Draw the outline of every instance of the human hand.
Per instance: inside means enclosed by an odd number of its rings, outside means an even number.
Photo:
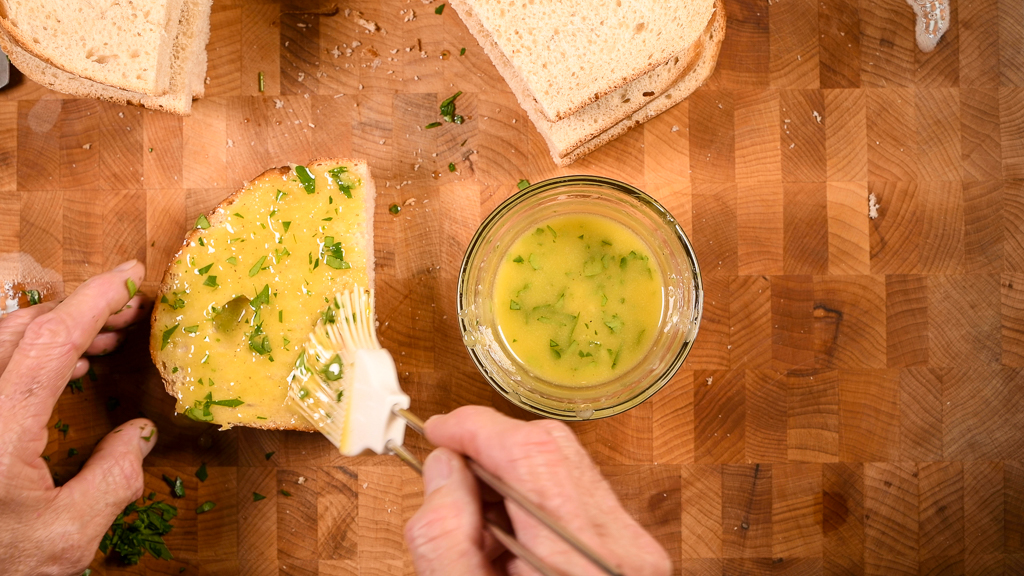
[[[468,406],[427,420],[425,432],[428,440],[439,447],[425,460],[423,479],[425,488],[424,504],[405,527],[405,535],[418,575],[460,575],[537,574],[530,566],[504,552],[484,529],[479,487],[461,455],[466,455],[517,489],[622,572],[631,576],[659,576],[671,574],[672,564],[664,548],[624,510],[608,484],[566,424],[551,420],[525,422],[509,418],[488,407]],[[603,574],[599,569],[514,503],[505,502],[518,541],[562,574],[582,575]]]
[[[90,364],[81,356],[107,353],[121,343],[124,329],[145,315],[141,293],[129,299],[127,278],[140,285],[145,267],[133,260],[85,282],[63,302],[47,302],[17,311],[0,318],[0,562],[5,574],[80,575],[93,559],[101,538],[124,507],[141,496],[143,489],[142,461],[157,441],[153,422],[140,418],[125,423],[102,439],[80,472],[63,486],[55,487],[46,463],[40,458],[48,439],[48,422],[57,401],[68,381],[85,375]]]

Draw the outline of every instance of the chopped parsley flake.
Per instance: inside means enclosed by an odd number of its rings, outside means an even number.
[[[352,197],[351,187],[343,182],[341,178],[341,174],[346,173],[349,169],[345,166],[339,166],[328,171],[328,175],[333,178],[339,189],[347,198],[351,199]]]
[[[206,465],[205,463],[202,463],[195,473],[195,475],[201,482],[205,482],[207,480],[208,476]]]
[[[307,194],[315,194],[315,178],[306,167],[299,165],[295,166],[295,172],[299,180]]]
[[[206,215],[201,215],[197,220],[195,227],[201,229],[209,229],[210,225],[209,221]]]
[[[126,285],[129,295],[129,299],[133,298],[136,293],[138,289],[136,284],[133,279],[129,277],[126,280]]]
[[[201,268],[196,271],[200,275],[204,275],[208,273],[212,268],[213,264],[212,263],[208,265]]]
[[[179,324],[175,324],[175,325],[166,330],[162,333],[162,337],[161,350],[163,350],[169,343],[171,337],[175,332],[179,326]]]
[[[22,292],[27,296],[29,302],[29,306],[37,305],[41,303],[41,296],[39,290],[26,290]]]
[[[202,514],[207,512],[215,508],[216,504],[212,501],[208,501],[196,508],[196,514]]]
[[[393,215],[395,215],[399,214],[401,210],[400,206],[396,204],[392,204],[389,208],[389,212]]]
[[[248,273],[249,277],[253,277],[261,271],[262,267],[266,260],[267,256],[264,255],[251,267]]]
[[[263,495],[256,492],[252,492],[253,502],[257,502],[266,498],[267,497]]]
[[[213,287],[217,287],[217,277],[212,275],[207,277],[203,285]]]
[[[440,106],[440,113],[443,119],[447,122],[451,122],[457,124],[462,124],[464,121],[464,117],[455,113],[456,108],[455,101],[464,92],[460,91],[443,101]],[[441,7],[443,10],[443,3]]]
[[[440,15],[442,15],[445,7],[445,3],[441,3],[435,10],[435,14]]]
[[[181,498],[185,497],[185,491],[182,479],[179,476],[172,480],[168,475],[162,475],[163,480],[165,481],[172,490],[173,495],[177,498]]]
[[[522,190],[530,186],[531,185],[529,181],[525,179],[521,179],[517,184],[518,190]]]

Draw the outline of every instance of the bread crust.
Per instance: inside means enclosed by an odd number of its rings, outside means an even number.
[[[13,26],[8,18],[8,14],[5,6],[2,17],[0,17],[0,30],[7,35],[9,40],[17,44],[24,53],[49,66],[78,78],[101,85],[142,95],[142,92],[134,92],[130,89],[112,86],[104,84],[101,80],[69,70],[51,59],[45,54],[32,47],[34,43],[28,40],[17,27]],[[168,68],[167,76],[159,83],[163,85],[162,91],[156,92],[151,96],[164,96],[168,94],[170,83],[170,64],[169,60],[166,64]],[[177,3],[176,16],[174,20],[176,26],[180,19],[185,2],[181,1]],[[173,43],[174,37],[169,40]]]
[[[230,214],[230,207],[239,200],[251,183],[266,178],[275,177],[287,177],[293,170],[293,165],[268,169],[248,182],[227,197],[205,215],[212,228],[220,225]],[[160,297],[170,291],[175,275],[173,270],[175,261],[181,258],[185,249],[200,236],[201,229],[193,227],[186,235],[180,247],[168,262],[154,299],[159,302]],[[367,195],[365,206],[367,214],[368,246],[367,252],[370,286],[374,286],[373,235],[373,212],[375,189],[371,180],[366,178],[364,184]],[[161,360],[159,347],[151,332],[149,351],[152,360],[162,378],[167,394],[175,396],[176,382],[166,363]],[[311,425],[299,422],[294,425],[268,420],[267,421],[233,425],[268,430],[291,430],[314,432],[315,428]],[[306,167],[346,165],[363,168],[369,177],[368,163],[364,160],[343,158],[339,159],[319,158],[306,163]],[[150,326],[154,325],[157,320],[158,305],[155,305],[150,316]]]
[[[652,101],[636,112],[606,131],[564,155],[560,155],[551,149],[552,158],[558,166],[565,167],[628,131],[630,129],[647,121],[679,103],[702,85],[712,74],[717,63],[717,58],[726,33],[727,22],[723,0],[716,0],[713,24],[710,31],[709,45],[695,69],[662,96]]]
[[[98,99],[122,105],[142,106],[147,108],[185,116],[190,115],[192,100],[203,96],[204,86],[201,79],[197,87],[195,77],[205,77],[206,67],[206,52],[205,47],[209,37],[209,22],[210,2],[206,0],[185,1],[182,5],[181,15],[184,20],[188,10],[197,11],[192,17],[200,27],[196,44],[191,47],[192,70],[182,70],[178,82],[183,84],[184,89],[178,92],[155,96],[106,85],[87,78],[78,76],[39,58],[9,35],[8,26],[4,19],[0,18],[0,46],[17,69],[37,83],[54,91],[81,97]]]
[[[697,41],[705,35],[706,28],[714,19],[714,13],[710,14],[703,30],[692,44],[675,55],[663,60],[654,61],[642,67],[635,68],[618,79],[616,83],[605,86],[581,97],[576,101],[567,105],[563,109],[549,110],[542,105],[520,72],[499,47],[497,42],[478,17],[470,4],[471,0],[450,0],[450,4],[457,11],[469,30],[482,46],[508,84],[512,87],[523,107],[533,106],[537,116],[549,122],[556,123],[572,116],[606,96],[666,65],[674,58],[683,57],[684,60],[689,60],[688,52]],[[659,94],[675,83],[670,82],[660,88]]]
[[[707,47],[707,38],[716,20],[714,10],[700,35],[691,45],[665,62],[648,70],[653,77],[635,78],[556,122],[548,120],[541,106],[512,64],[483,26],[469,6],[459,12],[463,20],[512,89],[520,104],[546,141],[552,154],[557,157],[564,156],[612,128],[623,118],[628,117],[659,97],[673,87],[696,67]]]

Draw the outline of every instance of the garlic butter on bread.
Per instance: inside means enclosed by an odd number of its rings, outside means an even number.
[[[246,426],[270,429],[313,430],[299,414],[286,405],[287,379],[310,331],[335,293],[358,286],[373,286],[373,214],[375,190],[365,160],[326,159],[299,166],[271,169],[259,176],[200,219],[168,266],[158,293],[152,317],[150,351],[168,392],[177,399],[176,411],[196,420],[216,423],[224,427]]]

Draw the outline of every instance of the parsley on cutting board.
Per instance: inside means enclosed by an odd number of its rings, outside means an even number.
[[[177,508],[162,501],[142,505],[130,503],[114,521],[108,533],[103,536],[98,549],[105,555],[112,551],[116,553],[124,565],[137,565],[144,554],[148,553],[158,559],[168,560],[173,558],[162,537],[170,532],[173,527],[170,522],[177,514]],[[128,519],[134,515],[134,519]]]

